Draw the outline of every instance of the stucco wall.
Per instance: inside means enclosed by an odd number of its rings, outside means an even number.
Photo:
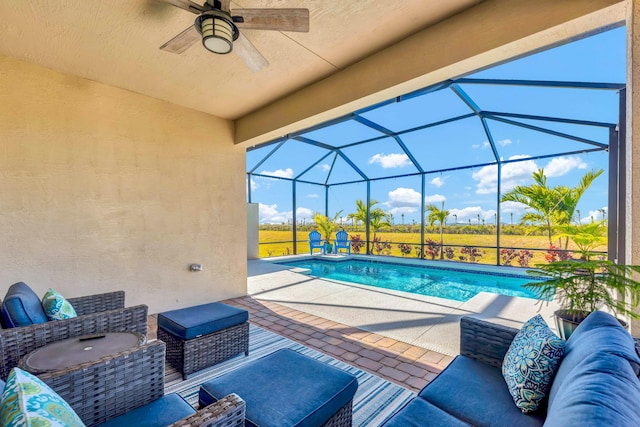
[[[50,286],[67,295],[74,296],[125,289],[127,305],[147,303],[151,313],[246,294],[246,250],[245,149],[233,146],[233,124],[222,119],[123,90],[0,56],[0,258],[0,299],[10,284],[23,280],[42,295]],[[192,273],[188,270],[189,263],[203,263],[203,272]]]

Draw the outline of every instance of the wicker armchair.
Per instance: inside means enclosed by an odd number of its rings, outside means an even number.
[[[87,426],[99,424],[151,403],[163,397],[164,393],[165,361],[165,343],[157,340],[149,343],[109,355],[97,360],[65,368],[37,374],[39,378],[49,385],[54,391],[70,405]],[[226,426],[244,426],[245,412],[245,402],[236,395],[232,394],[174,423],[170,427],[195,426]]]
[[[6,380],[10,370],[17,365],[21,358],[34,350],[52,342],[84,335],[106,332],[136,332],[146,337],[147,333],[148,309],[147,305],[141,305],[124,308],[125,294],[123,290],[107,293],[69,299],[79,317],[69,319],[53,321],[27,326],[0,330],[0,379]]]

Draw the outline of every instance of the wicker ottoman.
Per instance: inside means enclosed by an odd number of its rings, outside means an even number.
[[[248,311],[221,303],[210,303],[161,313],[158,316],[158,338],[166,343],[167,349],[166,353],[168,363],[180,371],[185,379],[191,374],[230,358],[243,352],[248,356],[249,336]]]
[[[246,403],[246,426],[275,427],[307,426],[346,427],[352,426],[352,401],[358,386],[356,376],[289,349],[282,349],[249,363],[203,384],[199,392],[199,405],[203,407],[214,402],[232,392],[241,397]]]

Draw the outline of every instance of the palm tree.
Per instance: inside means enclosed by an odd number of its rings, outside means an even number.
[[[374,208],[372,207],[380,202],[370,198],[369,207],[369,217],[370,221],[369,224],[373,232],[373,241],[376,237],[377,230],[390,227],[391,214],[385,212],[380,208]],[[366,225],[367,213],[367,207],[365,202],[359,199],[356,202],[356,207],[357,211],[355,213],[351,213],[346,217],[353,218],[357,223],[361,222]]]
[[[336,227],[336,222],[340,215],[341,215],[342,211],[338,211],[333,218],[329,218],[322,214],[316,213],[314,217],[314,221],[321,233],[324,237],[325,242],[329,243],[333,233]]]
[[[346,218],[351,218],[356,226],[361,222],[366,225],[367,213],[367,207],[364,201],[359,198],[356,202],[356,212],[348,214]],[[369,209],[372,207],[379,202],[371,198],[369,205]]]
[[[534,184],[526,186],[517,186],[502,196],[501,202],[512,201],[521,203],[529,207],[532,211],[525,213],[521,218],[520,224],[530,223],[538,228],[544,229],[548,236],[550,247],[553,243],[553,232],[555,226],[570,223],[576,210],[577,204],[584,193],[598,176],[603,173],[603,170],[587,172],[582,178],[578,186],[574,188],[563,186],[557,186],[552,188],[547,185],[547,178],[542,167],[533,173]],[[568,238],[565,242],[565,250],[568,245]]]
[[[601,169],[597,171],[593,170],[587,172],[581,179],[577,187],[573,188],[569,188],[564,186],[557,186],[552,189],[557,192],[560,203],[561,214],[559,224],[569,224],[574,216],[578,203],[584,193],[590,186],[594,180],[602,174],[605,170]],[[569,238],[565,238],[565,250],[568,246]]]
[[[443,259],[443,226],[446,219],[449,215],[449,211],[444,209],[444,200],[442,203],[442,208],[439,208],[433,204],[430,204],[424,208],[427,211],[429,211],[428,220],[430,226],[433,226],[436,221],[439,221],[440,231],[440,259]]]

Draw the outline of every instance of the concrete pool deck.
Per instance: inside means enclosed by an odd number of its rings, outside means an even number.
[[[539,313],[543,316],[551,328],[555,329],[552,313],[559,307],[554,303],[540,305],[528,298],[511,297],[483,292],[465,302],[456,301],[361,285],[316,278],[304,274],[305,270],[272,263],[273,260],[248,260],[248,292],[254,299],[274,302],[291,308],[427,349],[452,356],[459,354],[459,318],[465,315],[470,315],[517,328],[525,321]],[[496,266],[465,265],[441,261],[435,265],[490,271],[496,271]],[[390,261],[427,265],[432,262],[389,258]],[[370,258],[365,256],[354,256],[330,255],[321,257],[361,259]],[[498,271],[524,273],[522,269],[502,267]],[[276,261],[281,262],[289,258],[298,260],[301,256],[293,257],[278,257]],[[373,257],[379,261],[387,257]]]

